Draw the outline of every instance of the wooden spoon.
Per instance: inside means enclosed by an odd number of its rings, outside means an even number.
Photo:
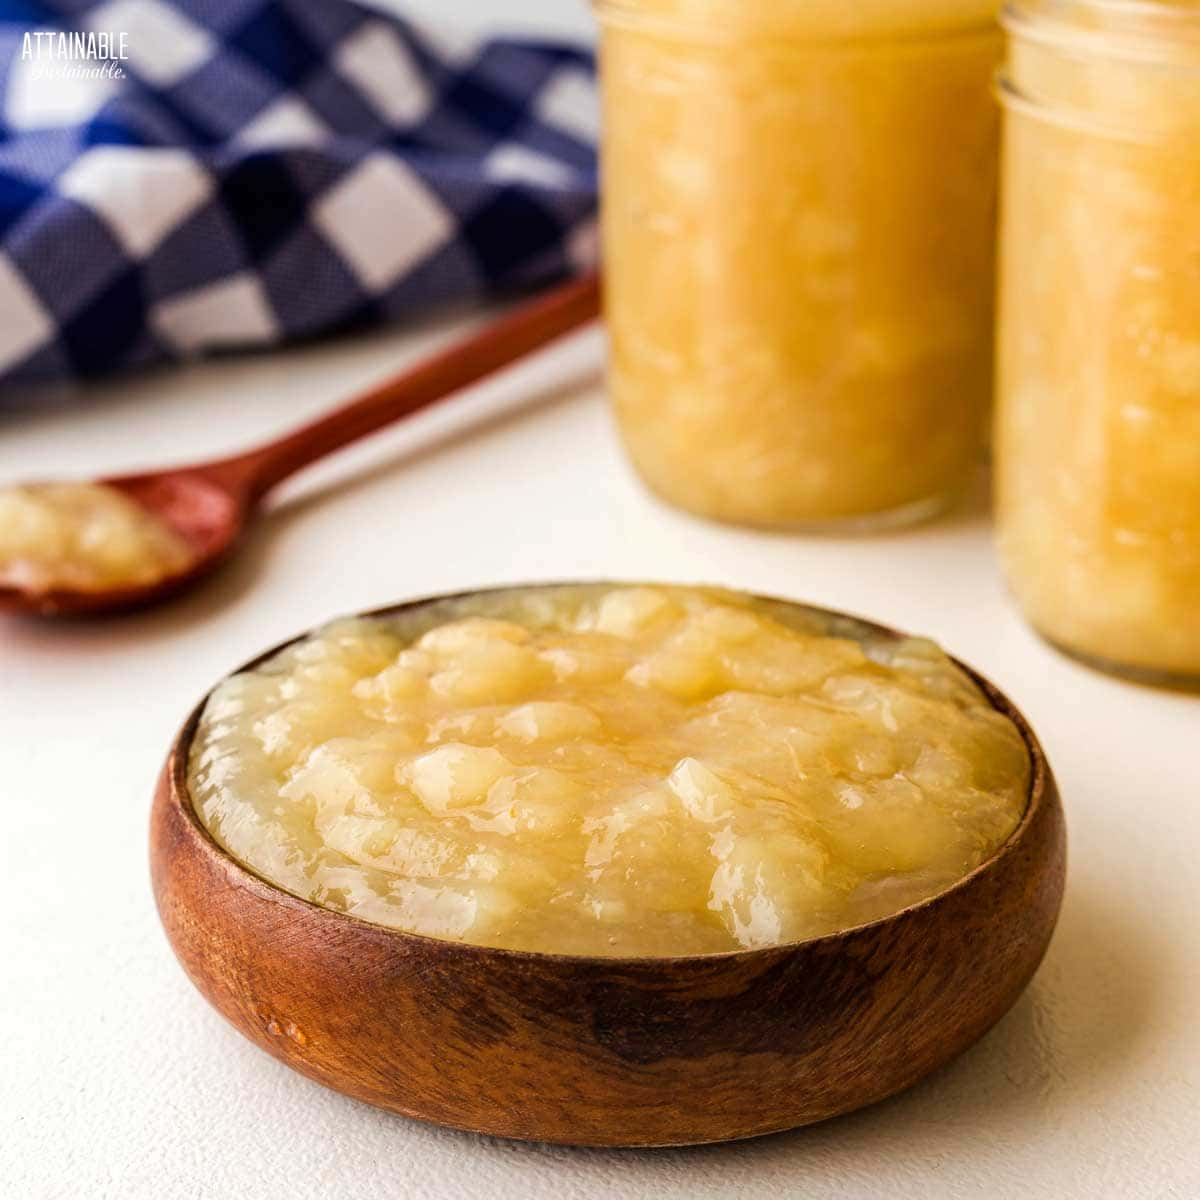
[[[180,534],[193,553],[184,567],[151,583],[90,590],[77,588],[31,589],[0,585],[0,609],[55,615],[112,612],[145,606],[175,596],[207,574],[230,552],[269,489],[299,470],[354,441],[448,397],[598,316],[601,290],[597,273],[577,278],[495,320],[486,327],[325,416],[263,446],[226,459],[162,471],[107,478],[101,482],[124,493]]]

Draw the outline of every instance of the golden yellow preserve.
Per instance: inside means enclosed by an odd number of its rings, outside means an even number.
[[[1007,107],[997,439],[997,495],[1001,554],[1009,582],[1035,628],[1069,651],[1128,670],[1200,679],[1200,7],[1023,1],[1010,7],[1011,57],[1004,91]]]
[[[19,486],[0,489],[0,584],[37,592],[65,589],[91,591],[152,584],[185,568],[193,556],[186,542],[166,524],[115,488],[98,484],[58,483]]]
[[[716,518],[771,527],[911,516],[939,507],[959,490],[978,457],[991,391],[997,112],[990,88],[1001,45],[991,0],[601,0],[603,102],[603,226],[612,395],[624,440],[640,473],[655,491],[681,507]]]
[[[500,592],[420,607],[394,617],[339,621],[215,689],[205,708],[190,754],[190,789],[196,811],[221,845],[264,878],[321,905],[399,929],[490,946],[591,955],[666,956],[756,948],[816,936],[892,913],[951,885],[987,858],[1013,831],[1026,805],[1031,765],[1023,738],[941,650],[926,640],[887,640],[848,623],[836,628],[801,608],[712,589],[578,586]]]

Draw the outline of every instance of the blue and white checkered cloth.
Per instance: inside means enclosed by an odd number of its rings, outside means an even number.
[[[592,56],[580,47],[541,41],[465,40],[344,0],[0,0],[0,386],[48,378],[85,377],[223,349],[265,346],[401,317],[434,304],[545,284],[595,260],[596,104]],[[108,33],[123,79],[107,77],[86,56],[89,43],[32,36],[50,30]]]

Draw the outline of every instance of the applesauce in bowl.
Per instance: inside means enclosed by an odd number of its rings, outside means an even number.
[[[337,621],[220,685],[206,703],[191,749],[189,783],[195,810],[221,847],[266,880],[319,905],[408,932],[508,949],[597,956],[680,956],[756,949],[821,936],[890,915],[949,887],[985,861],[1017,826],[1028,799],[1031,759],[1016,725],[931,641],[871,634],[795,607],[721,590],[656,586],[568,586],[487,593],[398,614]]]
[[[995,687],[930,644],[840,613],[711,589],[616,584],[527,586],[420,600],[334,624],[267,653],[216,688],[182,725],[157,785],[149,852],[156,904],[170,944],[194,985],[244,1036],[297,1071],[338,1091],[400,1114],[487,1134],[577,1145],[669,1146],[747,1137],[822,1120],[894,1094],[960,1053],[1009,1010],[1040,962],[1056,922],[1065,880],[1065,826],[1052,771],[1028,722]]]

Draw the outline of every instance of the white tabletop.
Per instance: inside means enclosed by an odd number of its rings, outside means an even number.
[[[603,345],[587,333],[440,412],[349,452],[288,486],[231,567],[175,606],[118,621],[74,624],[0,622],[0,870],[6,892],[0,927],[0,1192],[15,1197],[282,1200],[322,1197],[523,1200],[813,1196],[906,1197],[1189,1198],[1199,1195],[1200,947],[1198,700],[1117,683],[1054,655],[1029,633],[1005,597],[993,558],[984,501],[924,528],[856,541],[773,536],[703,525],[650,501],[621,459],[597,379]],[[1069,821],[1071,857],[1066,905],[1046,962],[1017,1006],[974,1050],[900,1098],[818,1127],[726,1148],[606,1153],[500,1142],[419,1125],[347,1100],[296,1075],[243,1040],[196,994],[171,956],[154,912],[146,868],[146,820],[154,776],[177,723],[211,682],[261,649],[335,614],[466,585],[578,576],[722,582],[838,606],[934,636],[1007,689],[1037,725],[1060,779]],[[394,369],[457,328],[448,324],[124,380],[37,414],[0,417],[0,479],[94,473],[222,453],[283,429]]]

